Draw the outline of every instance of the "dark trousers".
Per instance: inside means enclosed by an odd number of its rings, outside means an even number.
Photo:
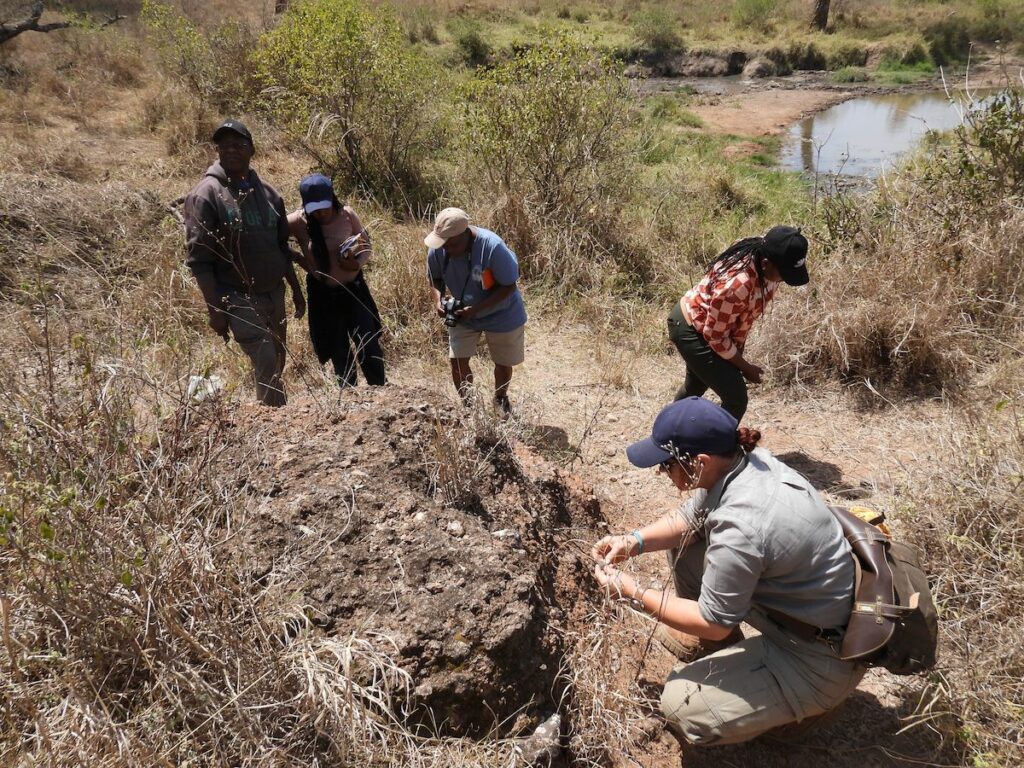
[[[356,360],[368,385],[382,385],[386,383],[383,355],[379,339],[383,329],[378,310],[362,274],[351,283],[340,285],[327,285],[311,276],[307,276],[307,292],[309,299],[309,328],[314,349],[321,364],[330,360],[341,386],[356,386]]]
[[[712,350],[705,338],[685,320],[678,302],[668,317],[668,331],[669,337],[685,361],[686,369],[685,381],[675,394],[675,400],[693,396],[703,396],[709,388],[719,395],[723,408],[740,420],[746,411],[748,400],[746,381],[739,370]]]

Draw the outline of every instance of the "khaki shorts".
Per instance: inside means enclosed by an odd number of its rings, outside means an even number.
[[[505,332],[481,331],[471,329],[461,324],[457,324],[449,329],[449,357],[453,359],[468,359],[476,353],[481,334],[484,336],[493,362],[498,365],[513,366],[523,363],[525,359],[525,324],[511,331]]]

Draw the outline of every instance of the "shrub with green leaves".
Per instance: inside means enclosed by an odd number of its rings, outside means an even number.
[[[160,0],[144,0],[141,17],[146,28],[148,39],[160,62],[164,73],[179,81],[208,105],[221,111],[233,111],[250,102],[256,85],[253,81],[250,55],[256,45],[256,32],[240,22],[225,22],[208,35],[175,7]]]
[[[479,74],[467,87],[467,111],[463,141],[471,165],[464,177],[473,179],[477,189],[499,192],[505,199],[505,232],[522,254],[535,256],[524,262],[524,274],[563,284],[592,285],[604,279],[600,272],[615,272],[599,265],[613,260],[635,278],[644,270],[642,257],[624,257],[628,248],[617,235],[617,213],[628,196],[638,160],[640,141],[632,126],[637,122],[638,108],[620,64],[571,37],[560,36],[519,53],[514,59]]]
[[[425,166],[441,135],[436,116],[429,110],[429,96],[438,91],[437,74],[424,59],[410,49],[398,20],[385,6],[374,7],[361,0],[307,0],[291,6],[275,29],[265,35],[254,56],[266,104],[278,122],[306,149],[321,170],[333,176],[341,188],[354,189],[394,210],[411,213],[432,202],[433,193]]]
[[[679,31],[680,21],[662,8],[651,7],[643,9],[634,14],[631,19],[634,34],[641,46],[655,54],[663,55],[685,51],[685,43]]]
[[[485,173],[488,181],[500,190],[534,202],[541,213],[561,220],[577,219],[590,208],[620,194],[624,175],[636,155],[636,140],[630,128],[636,107],[621,66],[573,38],[560,37],[520,53],[514,59],[481,74],[468,85],[466,151]]]

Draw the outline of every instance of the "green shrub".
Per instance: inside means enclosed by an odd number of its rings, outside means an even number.
[[[218,27],[210,34],[206,33],[171,5],[160,0],[144,0],[141,15],[150,43],[160,62],[164,73],[186,86],[212,107],[223,112],[231,112],[250,104],[256,86],[250,54],[257,47],[257,36],[251,28],[238,22],[228,22]]]
[[[632,15],[631,20],[634,35],[638,43],[647,50],[657,55],[662,55],[681,52],[685,50],[685,43],[679,32],[679,20],[662,8],[654,7],[648,7]]]
[[[731,14],[732,22],[738,26],[766,30],[775,19],[778,11],[778,0],[736,0]]]
[[[927,27],[923,33],[931,59],[939,66],[944,66],[954,62],[965,61],[970,51],[971,41],[969,32],[963,18],[950,17],[941,20]]]
[[[486,64],[491,54],[491,46],[484,37],[482,25],[474,19],[458,17],[450,22],[448,27],[453,37],[461,58],[468,66],[477,67]]]
[[[599,271],[603,254],[614,258],[623,254],[615,248],[615,215],[627,194],[638,157],[639,141],[632,128],[639,110],[621,66],[569,36],[559,36],[520,52],[509,61],[479,74],[467,87],[466,133],[462,139],[473,170],[478,168],[484,177],[475,187],[500,192],[508,202],[505,207],[509,221],[531,221],[529,230],[510,237],[523,253],[535,251],[535,258],[524,261],[524,273],[575,288],[600,277],[579,274],[577,282],[561,280],[576,269]],[[537,241],[538,234],[561,239],[557,247],[547,248]],[[635,260],[627,266],[631,275],[641,271],[641,263]],[[577,248],[578,259],[566,252]]]
[[[831,76],[832,81],[836,83],[853,83],[866,82],[870,81],[870,74],[862,67],[844,67],[833,72]]]
[[[524,51],[510,61],[480,74],[468,87],[466,148],[482,165],[493,183],[504,191],[517,191],[524,197],[537,197],[545,213],[573,218],[617,188],[616,173],[635,150],[631,146],[629,125],[636,106],[620,66],[571,38],[563,36]]]
[[[384,6],[374,7],[360,0],[311,0],[291,6],[275,29],[265,36],[254,57],[265,89],[265,104],[277,120],[311,155],[320,169],[341,181],[341,189],[354,189],[396,211],[413,212],[432,202],[434,193],[426,169],[427,158],[440,140],[437,119],[429,112],[430,96],[439,90],[428,62],[410,49],[395,16]]]

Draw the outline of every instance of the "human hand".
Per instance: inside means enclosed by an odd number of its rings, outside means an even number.
[[[210,309],[209,313],[208,324],[213,331],[227,342],[229,325],[227,314],[219,309]]]
[[[633,596],[635,592],[635,581],[628,575],[623,573],[615,566],[599,563],[595,568],[595,578],[611,599],[627,599]]]
[[[294,319],[301,319],[305,314],[307,307],[305,298],[300,291],[293,292],[294,314]]]
[[[756,365],[748,362],[744,368],[741,371],[745,378],[752,383],[757,384],[761,384],[763,373],[763,369]]]
[[[607,565],[623,562],[633,555],[640,543],[631,535],[605,536],[595,544],[591,551],[592,556],[600,563]]]
[[[442,305],[442,301],[439,299],[436,304],[435,309],[438,317],[445,318],[446,313]]]
[[[471,305],[460,309],[455,312],[456,317],[461,320],[468,319],[472,318],[476,313],[476,307]]]

